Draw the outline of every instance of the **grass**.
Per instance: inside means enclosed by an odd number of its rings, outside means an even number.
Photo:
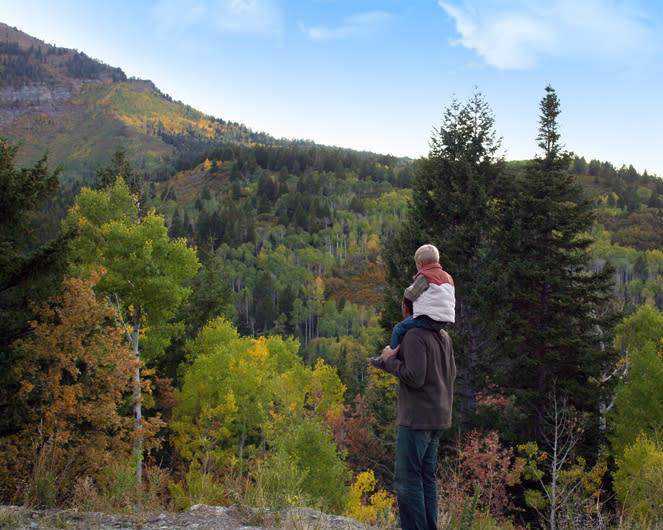
[[[0,529],[5,529],[9,530],[19,528],[21,524],[23,510],[22,508],[6,507],[0,507]]]

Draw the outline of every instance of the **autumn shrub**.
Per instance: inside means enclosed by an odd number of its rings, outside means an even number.
[[[470,511],[481,519],[496,520],[503,520],[508,512],[516,509],[509,495],[508,487],[518,483],[524,466],[524,461],[514,456],[513,449],[502,447],[497,432],[491,431],[485,434],[474,431],[467,435],[455,458],[451,458],[441,464],[441,478],[439,482],[439,496],[441,511],[451,514],[451,524],[459,524],[467,514],[468,509],[474,506]]]
[[[71,499],[70,506],[79,510],[126,514],[136,514],[160,511],[172,507],[168,493],[168,485],[171,481],[169,472],[154,465],[146,466],[142,475],[142,482],[138,481],[136,473],[136,460],[133,458],[125,461],[113,463],[105,468],[94,478],[90,476],[78,477],[74,483]]]
[[[377,426],[377,420],[370,413],[366,396],[357,395],[353,401],[352,405],[346,405],[342,414],[327,419],[332,428],[337,445],[346,452],[346,462],[353,472],[360,473],[367,469],[377,472],[380,476],[388,475],[393,472],[393,461],[381,445],[375,433]]]
[[[131,381],[135,360],[125,345],[123,331],[116,324],[116,311],[104,301],[96,298],[93,288],[100,275],[96,272],[89,280],[70,278],[64,282],[62,292],[40,307],[31,334],[15,344],[22,357],[15,369],[21,380],[21,390],[16,396],[17,404],[27,411],[23,429],[0,440],[0,455],[8,464],[0,473],[3,492],[14,492],[14,499],[22,497],[28,502],[46,506],[68,502],[77,477],[95,474],[118,458],[122,459],[130,453],[133,434],[133,419],[122,410],[130,397]],[[21,486],[19,479],[27,476],[27,483]]]
[[[77,477],[73,487],[71,504],[72,508],[82,511],[90,512],[91,511],[103,511],[103,504],[100,499],[99,493],[96,485],[93,479],[88,475],[85,476]]]

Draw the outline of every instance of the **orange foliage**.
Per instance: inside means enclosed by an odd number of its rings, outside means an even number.
[[[382,295],[385,283],[385,271],[383,266],[360,256],[356,256],[348,259],[343,269],[338,276],[325,280],[325,299],[337,300],[343,297],[348,301],[356,304],[376,306],[382,302]]]
[[[30,336],[15,343],[22,355],[22,363],[14,367],[21,378],[21,389],[16,397],[17,403],[29,412],[21,431],[0,439],[0,457],[6,464],[0,472],[0,491],[5,500],[16,498],[20,481],[35,475],[47,473],[61,495],[66,495],[76,476],[93,475],[111,462],[130,456],[134,420],[121,412],[122,405],[130,404],[130,392],[137,361],[124,343],[123,331],[117,326],[117,315],[111,306],[97,299],[93,290],[98,274],[89,280],[73,278],[64,281],[62,293],[52,298],[40,308]]]
[[[343,414],[328,418],[328,422],[332,427],[337,445],[346,451],[346,461],[350,468],[356,473],[371,469],[377,469],[379,473],[392,470],[391,456],[386,453],[373,432],[376,421],[370,414],[366,397],[357,394],[352,405],[346,405]]]
[[[459,452],[458,469],[454,478],[442,482],[441,491],[450,498],[456,497],[458,502],[454,508],[462,507],[464,503],[471,499],[477,487],[479,491],[479,506],[482,511],[489,511],[493,516],[503,517],[506,511],[514,510],[507,488],[519,483],[525,463],[523,459],[514,457],[513,448],[503,448],[496,431],[491,431],[483,435],[476,430],[467,434],[465,442]]]

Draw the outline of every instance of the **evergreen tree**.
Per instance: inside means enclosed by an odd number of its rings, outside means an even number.
[[[13,376],[13,368],[19,357],[19,352],[11,345],[15,340],[29,333],[30,329],[28,322],[34,315],[34,304],[40,303],[53,294],[61,283],[66,267],[66,235],[62,235],[52,241],[40,246],[32,237],[33,231],[31,224],[36,209],[57,188],[60,170],[48,171],[46,155],[31,167],[16,167],[15,162],[17,147],[11,146],[5,138],[0,137],[0,207],[2,214],[0,221],[0,373],[0,436],[20,429],[22,413],[16,405],[14,397],[18,389],[18,382]]]
[[[141,178],[134,170],[127,157],[124,147],[118,146],[111,157],[111,162],[108,166],[96,168],[93,185],[93,189],[101,190],[109,187],[113,185],[119,175],[124,179],[132,193],[138,195],[141,190]]]
[[[460,393],[463,416],[466,420],[474,406],[477,385],[483,384],[482,368],[491,319],[483,316],[484,292],[492,290],[485,284],[488,277],[487,270],[494,265],[485,259],[491,240],[495,220],[497,199],[510,189],[504,177],[503,160],[496,155],[501,142],[496,136],[492,112],[479,92],[462,105],[455,100],[445,112],[442,125],[432,139],[430,155],[419,164],[413,182],[413,195],[405,222],[400,233],[387,243],[384,255],[387,266],[387,306],[383,314],[382,325],[389,330],[400,317],[399,304],[404,288],[408,285],[415,270],[414,253],[421,244],[432,243],[439,249],[441,266],[454,277],[456,292],[456,321],[454,339],[459,367],[458,389]]]
[[[504,268],[503,279],[508,286],[505,298],[497,300],[509,313],[502,312],[501,337],[496,337],[505,355],[501,382],[516,395],[527,419],[521,431],[527,438],[541,439],[546,404],[545,397],[555,387],[558,394],[566,397],[575,408],[593,415],[594,427],[598,427],[598,416],[601,392],[590,380],[599,377],[613,354],[607,345],[614,318],[606,308],[611,294],[611,271],[591,272],[588,265],[590,239],[586,236],[594,220],[591,204],[583,195],[581,186],[568,173],[570,156],[559,142],[559,101],[554,90],[549,85],[540,105],[539,134],[537,140],[543,154],[529,163],[517,196],[505,209],[500,224],[502,228],[492,260],[501,262]]]

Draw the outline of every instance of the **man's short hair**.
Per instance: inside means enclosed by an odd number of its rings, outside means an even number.
[[[430,244],[426,244],[419,247],[415,253],[414,258],[416,262],[420,262],[424,265],[435,263],[439,263],[439,251],[434,245]]]

